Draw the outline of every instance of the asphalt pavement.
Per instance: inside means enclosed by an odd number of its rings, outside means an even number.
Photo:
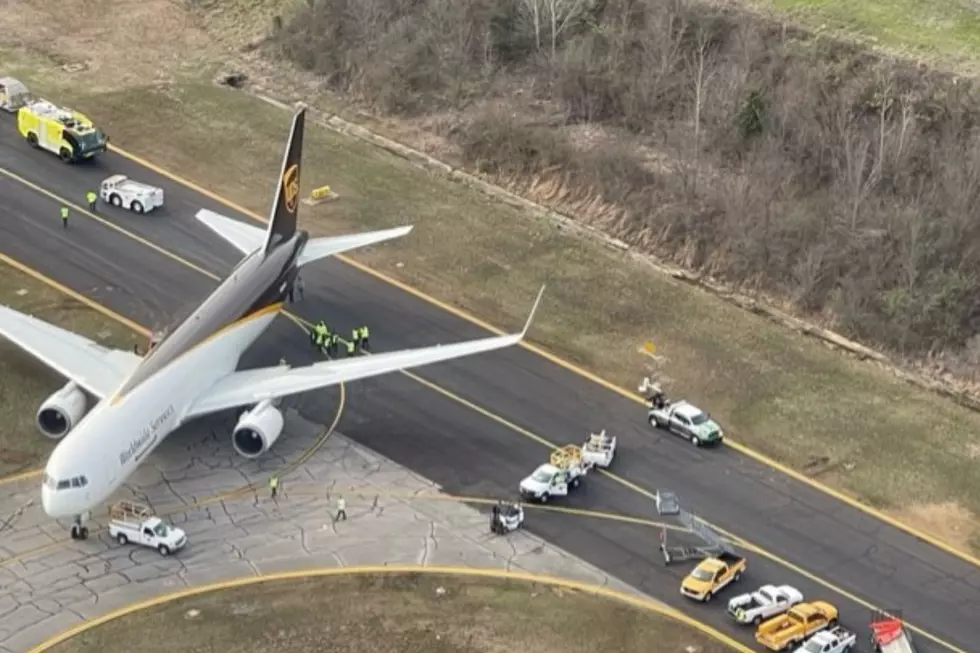
[[[611,471],[620,479],[594,474],[566,505],[657,519],[655,507],[646,492],[666,487],[676,492],[685,508],[762,548],[767,555],[744,548],[750,567],[739,587],[725,592],[721,600],[765,583],[792,583],[809,598],[829,600],[841,610],[841,622],[866,636],[870,610],[861,601],[891,610],[900,609],[909,622],[961,651],[980,651],[980,569],[730,449],[701,450],[649,428],[639,405],[522,348],[515,348],[419,370],[417,375],[444,389],[440,392],[398,373],[352,385],[341,430],[351,438],[457,494],[513,496],[519,480],[547,458],[548,448],[527,433],[560,444],[583,441],[591,430],[605,429],[619,438],[619,453]],[[238,260],[237,252],[192,218],[202,206],[243,220],[233,210],[114,154],[71,168],[46,153],[33,151],[16,135],[12,121],[0,120],[0,172],[13,173],[42,191],[0,174],[0,251],[150,328],[160,326],[204,297],[217,283],[178,261],[82,215],[73,215],[66,231],[58,218],[59,200],[44,194],[45,190],[82,205],[85,192],[111,173],[122,173],[165,189],[166,208],[144,217],[100,206],[100,216],[213,274],[225,275]],[[332,328],[346,330],[358,323],[370,324],[375,352],[486,336],[478,327],[335,259],[304,268],[307,296],[293,310],[308,319],[326,319]],[[751,634],[733,628],[722,612],[724,600],[705,606],[694,606],[678,595],[678,583],[690,565],[665,567],[657,549],[658,530],[598,519],[570,521],[560,515],[536,514],[529,526],[534,533],[647,593],[748,641]],[[271,364],[284,355],[293,365],[314,360],[300,333],[275,327],[248,356],[247,364]],[[950,648],[925,636],[916,637],[923,652]]]

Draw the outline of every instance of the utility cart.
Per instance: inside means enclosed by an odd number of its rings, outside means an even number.
[[[600,433],[591,433],[589,438],[584,444],[582,448],[583,458],[586,462],[601,468],[606,468],[610,465],[614,458],[616,450],[617,440],[615,436],[609,436],[604,428]]]

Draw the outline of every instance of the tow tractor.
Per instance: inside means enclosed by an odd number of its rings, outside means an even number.
[[[607,468],[613,460],[615,455],[617,441],[616,436],[608,436],[604,428],[600,433],[591,433],[589,438],[582,447],[584,460],[594,466],[602,468]]]
[[[901,618],[881,611],[874,611],[870,625],[872,630],[871,641],[872,648],[875,653],[917,653],[912,644],[911,636],[905,628]]]
[[[523,525],[524,519],[524,513],[523,508],[519,503],[515,502],[505,505],[501,501],[493,507],[491,514],[490,529],[492,533],[503,535],[518,529]]]
[[[160,518],[153,515],[147,506],[129,501],[119,501],[111,506],[109,512],[110,519],[109,534],[121,544],[124,545],[130,542],[157,549],[162,556],[167,556],[183,548],[188,540],[183,530],[164,523]]]
[[[551,453],[550,462],[540,466],[530,475],[521,481],[519,488],[522,497],[546,503],[550,498],[558,496],[567,496],[570,490],[578,487],[582,479],[593,465],[584,460],[581,448],[574,445],[567,445]]]
[[[114,206],[123,208],[141,214],[151,211],[155,208],[162,207],[164,202],[163,189],[129,179],[126,175],[116,174],[102,181],[100,187],[100,198]]]

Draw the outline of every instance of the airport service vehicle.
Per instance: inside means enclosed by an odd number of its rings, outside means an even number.
[[[686,401],[680,401],[666,405],[662,408],[651,408],[648,413],[648,420],[651,426],[667,430],[688,440],[696,446],[720,444],[723,440],[723,432],[719,425],[711,419],[709,415]]]
[[[602,468],[607,468],[613,460],[615,455],[617,440],[615,436],[608,436],[604,428],[600,433],[592,433],[589,438],[584,444],[582,448],[583,459],[588,463],[594,466]]]
[[[183,548],[188,540],[183,530],[169,525],[151,513],[147,506],[127,501],[120,501],[110,507],[109,535],[121,544],[134,543],[156,549],[163,556],[167,556]]]
[[[523,497],[543,503],[547,503],[552,497],[567,496],[570,490],[579,487],[582,478],[589,472],[591,464],[584,461],[581,449],[574,445],[567,445],[551,453],[550,462],[540,466],[530,475],[521,481],[519,488]]]
[[[715,556],[706,559],[700,562],[690,574],[684,578],[681,584],[681,594],[696,601],[709,602],[713,596],[733,582],[739,581],[746,568],[746,562],[745,558],[723,550]]]
[[[782,613],[803,601],[803,594],[796,589],[787,585],[780,586],[764,585],[754,592],[740,595],[731,599],[728,605],[728,612],[740,624],[758,624],[769,618]]]
[[[2,77],[0,80],[0,108],[8,112],[13,113],[17,111],[23,106],[30,102],[32,98],[26,86],[18,80],[10,77]]]
[[[872,650],[876,653],[916,653],[916,649],[913,647],[911,635],[905,628],[901,618],[879,611],[874,611],[871,623],[871,640]]]
[[[828,603],[819,601],[800,603],[781,615],[771,618],[760,625],[755,634],[756,641],[768,649],[774,651],[781,651],[801,643],[809,636],[836,625],[838,610]]]
[[[478,354],[516,345],[524,339],[543,292],[539,293],[527,322],[519,333],[293,367],[283,364],[239,371],[240,356],[256,342],[280,314],[302,267],[325,257],[404,236],[412,227],[334,237],[314,238],[298,227],[301,152],[306,109],[295,112],[267,226],[261,228],[202,209],[194,217],[243,253],[239,264],[185,319],[178,318],[146,354],[108,348],[78,334],[0,305],[0,334],[69,380],[39,406],[35,422],[43,435],[59,441],[46,462],[40,497],[47,516],[72,519],[71,537],[84,540],[88,533],[85,523],[94,507],[102,505],[173,431],[196,418],[222,411],[238,411],[238,419],[229,435],[235,452],[249,460],[265,454],[285,432],[285,416],[276,404],[283,397],[405,369]]]
[[[519,503],[511,503],[505,506],[501,504],[495,506],[498,510],[491,512],[491,521],[490,526],[491,532],[501,535],[503,535],[518,529],[523,525],[525,519],[523,508]]]
[[[162,189],[129,179],[126,175],[117,174],[109,177],[101,182],[99,194],[102,200],[114,206],[130,210],[138,214],[142,214],[164,205],[164,194]]]
[[[88,117],[71,109],[62,108],[44,100],[36,100],[18,108],[18,131],[33,147],[43,149],[56,154],[66,163],[75,163],[92,157],[106,150],[108,139],[102,130],[96,127]]]
[[[815,634],[802,646],[796,649],[793,653],[848,653],[856,643],[857,635],[840,626],[835,626],[827,630],[821,631]]]

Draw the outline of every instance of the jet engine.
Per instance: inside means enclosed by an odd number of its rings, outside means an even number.
[[[65,436],[84,416],[88,409],[88,400],[84,392],[79,388],[75,382],[69,382],[43,402],[36,414],[36,423],[42,434],[53,439],[59,439]]]
[[[233,445],[237,453],[246,458],[253,459],[258,457],[270,448],[281,435],[284,424],[284,418],[279,409],[272,405],[270,401],[266,400],[242,414],[233,432]]]

